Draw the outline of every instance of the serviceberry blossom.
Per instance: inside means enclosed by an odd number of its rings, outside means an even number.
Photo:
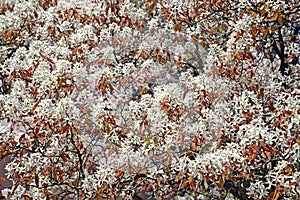
[[[181,199],[295,199],[300,197],[299,178],[300,160],[299,53],[299,1],[285,1],[196,1],[112,0],[106,1],[22,0],[8,1],[0,2],[0,158],[5,164],[6,175],[0,181],[9,181],[10,186],[1,191],[2,197],[8,199],[130,199],[134,198]]]

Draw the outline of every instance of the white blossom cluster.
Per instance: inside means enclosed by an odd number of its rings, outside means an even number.
[[[92,1],[88,3],[81,1],[37,0],[1,2],[0,25],[0,71],[1,75],[0,114],[0,159],[12,159],[6,166],[7,178],[12,180],[13,186],[2,191],[2,195],[9,199],[50,199],[56,196],[67,199],[120,198],[128,199],[140,192],[160,199],[175,198],[197,199],[212,198],[234,198],[275,199],[281,196],[288,199],[299,198],[300,143],[299,134],[300,115],[299,60],[299,22],[297,18],[297,1],[231,1],[225,2],[191,1]]]

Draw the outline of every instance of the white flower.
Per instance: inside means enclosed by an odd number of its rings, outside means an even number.
[[[8,195],[11,193],[12,189],[7,188],[3,188],[5,189],[1,189],[3,190],[1,191],[3,196],[6,198],[8,198]]]

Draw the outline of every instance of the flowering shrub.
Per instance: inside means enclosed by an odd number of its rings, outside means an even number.
[[[299,126],[300,122],[299,53],[300,14],[298,1],[188,1],[147,0],[132,1],[120,0],[84,2],[48,0],[12,1],[7,0],[0,5],[1,85],[0,104],[1,108],[0,151],[1,159],[12,160],[6,164],[7,178],[13,182],[13,186],[2,191],[2,195],[9,199],[83,199],[122,198],[129,199],[142,193],[159,199],[178,198],[203,199],[207,198],[268,199],[296,199],[300,197],[300,145]]]

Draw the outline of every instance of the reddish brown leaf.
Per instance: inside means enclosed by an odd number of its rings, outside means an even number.
[[[25,153],[25,149],[21,149],[20,152],[20,158],[22,158],[23,157]]]
[[[24,139],[25,135],[26,134],[22,134],[19,139],[19,143],[20,142]]]
[[[222,178],[221,176],[218,184],[218,187],[222,189],[225,183],[225,179],[222,175]]]
[[[51,130],[50,126],[48,122],[44,122],[45,127],[46,131],[50,131]]]
[[[57,131],[57,133],[62,134],[67,132],[69,128],[69,125],[67,124],[64,125],[59,127]]]
[[[39,98],[32,108],[31,111],[31,112],[33,115],[34,111],[38,105],[41,101],[41,98]]]
[[[194,190],[196,185],[195,186],[195,181],[191,176],[188,181],[189,181],[189,185],[191,190]]]
[[[295,54],[291,54],[288,58],[285,59],[285,62],[288,62],[296,57],[296,55]]]
[[[192,145],[193,150],[196,151],[197,150],[197,146],[195,142],[193,141],[191,145]]]
[[[287,165],[285,170],[287,175],[290,175],[291,173],[291,166],[289,165]]]
[[[294,186],[299,184],[296,182],[290,182],[292,183],[288,184],[288,186]]]
[[[64,153],[61,154],[61,158],[62,158],[64,162],[67,162],[68,158],[66,154]]]
[[[189,180],[188,180],[184,182],[180,185],[179,190],[180,190],[188,186],[189,184]]]
[[[181,174],[177,174],[175,178],[175,182],[177,183],[179,181],[180,175]]]
[[[75,55],[76,57],[77,49],[77,48],[73,49],[71,54],[73,58]]]
[[[260,144],[264,150],[273,154],[275,154],[277,152],[276,149],[270,146],[264,142],[261,142]]]
[[[174,28],[175,31],[182,31],[182,24],[181,23],[177,23]]]
[[[283,24],[283,20],[285,16],[282,14],[280,12],[277,18],[278,23],[281,25]]]
[[[51,63],[52,64],[56,63],[53,61],[53,60],[46,56],[41,54],[41,55],[43,58],[45,60]]]
[[[270,195],[265,199],[268,200],[275,200],[279,199],[279,198],[281,195],[283,191],[282,192],[282,188],[276,188],[276,190],[270,193]]]
[[[0,182],[2,182],[6,181],[6,178],[0,177]]]

